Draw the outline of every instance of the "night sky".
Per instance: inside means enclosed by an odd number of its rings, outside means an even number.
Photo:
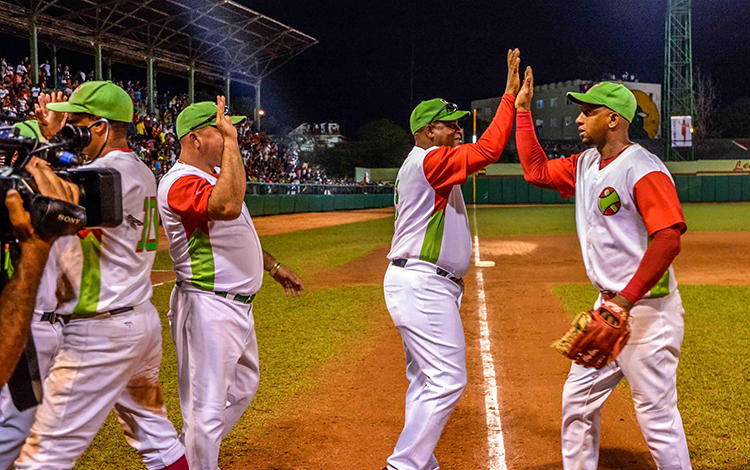
[[[340,121],[345,135],[353,135],[360,126],[371,120],[388,117],[407,129],[410,111],[420,100],[439,96],[457,103],[466,110],[471,100],[502,95],[506,76],[505,56],[509,47],[521,48],[522,67],[533,66],[537,85],[573,79],[598,79],[603,71],[636,73],[642,81],[663,82],[664,28],[666,0],[541,0],[525,2],[438,0],[428,2],[352,1],[346,2],[283,0],[236,0],[317,39],[321,42],[273,73],[264,81],[262,101],[268,116],[290,128],[301,122]],[[727,105],[744,96],[750,97],[750,0],[693,0],[693,44],[695,65],[713,77],[719,85],[722,104]],[[29,41],[2,35],[2,43],[7,45],[4,56],[14,60],[27,54]],[[88,69],[93,68],[93,57],[63,50],[58,60]],[[186,91],[187,79],[158,75],[160,90]],[[116,77],[145,80],[145,68],[117,65],[113,70]],[[414,49],[414,101],[410,97],[410,68],[412,45]],[[234,86],[232,95],[253,94],[252,87]],[[40,51],[41,62],[50,54],[43,46]]]

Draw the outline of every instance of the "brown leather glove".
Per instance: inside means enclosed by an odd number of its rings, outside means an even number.
[[[572,322],[572,326],[562,338],[554,342],[551,346],[570,359],[583,366],[600,369],[604,367],[615,359],[627,342],[630,335],[629,322],[629,312],[609,300],[605,300],[599,308],[579,313]]]

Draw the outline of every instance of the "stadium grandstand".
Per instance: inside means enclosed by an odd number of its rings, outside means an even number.
[[[24,0],[12,2],[0,0],[0,31],[29,38],[29,55],[23,60],[15,64],[0,58],[0,102],[6,119],[17,120],[32,116],[39,93],[60,90],[68,95],[86,80],[110,79],[127,91],[133,100],[135,112],[129,136],[131,146],[151,168],[158,179],[165,174],[176,160],[180,150],[174,127],[175,118],[183,108],[195,100],[195,81],[214,86],[222,84],[229,105],[231,84],[235,82],[251,86],[255,91],[254,116],[239,128],[239,142],[252,194],[296,193],[302,190],[297,184],[322,186],[305,190],[324,193],[350,190],[333,187],[354,183],[353,179],[330,179],[321,168],[300,162],[297,149],[278,143],[261,131],[260,91],[263,79],[292,59],[317,43],[312,37],[230,0],[193,1],[189,0],[143,0],[137,1],[87,0]],[[155,69],[172,76],[187,77],[189,91],[180,94],[156,93]],[[75,70],[57,61],[57,51],[63,48],[94,56],[94,70]],[[146,70],[145,81],[124,81],[112,76],[112,62],[143,66]],[[52,60],[39,63],[39,43],[48,45]],[[272,183],[282,183],[287,186],[271,187]]]

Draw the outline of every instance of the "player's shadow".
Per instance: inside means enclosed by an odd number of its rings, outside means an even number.
[[[599,468],[603,470],[653,470],[656,468],[650,455],[648,452],[635,453],[623,449],[607,447],[600,448]],[[562,462],[556,462],[554,463],[524,467],[519,470],[562,470]]]

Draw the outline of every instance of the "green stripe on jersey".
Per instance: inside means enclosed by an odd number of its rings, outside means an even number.
[[[72,313],[92,313],[97,312],[100,294],[101,284],[101,269],[100,265],[101,253],[101,244],[94,233],[88,233],[85,238],[80,239],[83,260],[81,284],[78,302]]]
[[[427,225],[425,236],[419,259],[431,263],[436,264],[440,255],[442,244],[445,218],[443,209],[440,209],[432,215]]]
[[[200,228],[196,228],[190,236],[188,240],[188,250],[191,260],[192,277],[190,283],[201,290],[214,291],[215,273],[215,268],[212,247],[210,241],[209,235],[204,233]]]
[[[661,298],[666,296],[670,293],[669,289],[670,279],[670,274],[668,268],[661,278],[657,283],[650,291],[650,298],[654,299],[657,298]]]

